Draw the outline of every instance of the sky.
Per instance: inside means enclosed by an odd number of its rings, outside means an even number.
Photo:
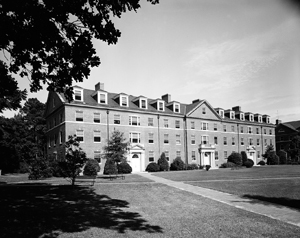
[[[160,0],[159,4],[153,5],[145,1],[141,0],[141,8],[134,12],[127,12],[120,18],[112,18],[115,25],[122,33],[116,45],[108,45],[104,42],[94,40],[94,45],[101,61],[100,66],[92,69],[90,77],[77,85],[90,89],[94,89],[95,84],[99,82],[104,83],[104,89],[109,92],[119,93],[123,92],[135,96],[143,96],[154,99],[159,98],[166,93],[170,94],[173,100],[183,103],[190,103],[196,99],[205,99],[215,108],[229,109],[235,106],[241,106],[241,111],[271,115],[272,124],[278,119],[284,122],[300,120],[300,8],[287,0]],[[47,101],[47,90],[36,93],[30,93],[28,97],[37,97],[42,103]],[[18,79],[20,89],[29,88],[29,83],[26,78]],[[4,112],[7,117],[13,116],[15,112]]]

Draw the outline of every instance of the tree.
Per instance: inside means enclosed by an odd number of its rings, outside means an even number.
[[[267,160],[267,164],[269,165],[272,165],[279,164],[279,158],[276,154],[274,150],[274,149],[273,145],[268,145],[265,152],[262,156],[263,156],[263,158]]]
[[[169,164],[167,160],[166,161],[165,153],[163,152],[158,160],[157,164],[159,165],[160,171],[168,171],[169,169]]]
[[[61,168],[64,177],[69,178],[71,181],[72,185],[74,187],[76,178],[79,174],[80,173],[83,166],[86,162],[87,160],[86,153],[79,147],[80,143],[78,138],[77,138],[75,134],[74,136],[69,136],[67,141],[65,143],[66,152],[65,156],[65,160],[59,163],[59,165]]]
[[[3,54],[2,67],[0,71],[0,77],[2,81],[0,88],[1,96],[3,91],[7,93],[1,102],[0,107],[0,111],[6,108],[13,109],[20,106],[20,102],[26,95],[26,91],[22,91],[18,90],[16,80],[11,77],[11,74],[18,74],[22,77],[28,77],[31,83],[30,91],[35,92],[42,89],[41,83],[48,83],[48,90],[65,93],[67,99],[72,100],[72,81],[77,82],[81,82],[90,75],[90,67],[97,67],[100,63],[100,58],[96,55],[96,51],[92,42],[93,38],[112,44],[116,44],[118,39],[121,35],[120,31],[116,29],[111,19],[113,17],[119,17],[127,11],[140,9],[139,0],[107,1],[91,0],[73,1],[59,0],[61,1],[43,0],[21,1],[2,0],[0,7],[0,30],[1,34],[0,41],[0,49]],[[147,0],[153,4],[158,3],[158,0]]]
[[[288,147],[287,151],[290,156],[292,160],[292,162],[299,162],[300,156],[300,135],[295,135],[297,136],[294,136],[288,145]]]
[[[227,162],[231,162],[239,166],[242,166],[243,162],[242,160],[242,156],[241,154],[236,152],[232,152],[230,156],[228,158]]]
[[[242,165],[245,166],[245,164],[248,158],[247,159],[247,155],[245,151],[241,151],[242,161]]]

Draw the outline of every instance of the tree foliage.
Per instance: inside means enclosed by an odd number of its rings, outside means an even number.
[[[276,154],[274,150],[274,149],[273,145],[268,145],[265,152],[262,156],[263,156],[263,158],[267,160],[267,164],[269,165],[272,165],[279,164],[279,158]]]
[[[168,171],[169,169],[169,164],[167,160],[164,152],[163,152],[157,162],[158,166],[159,164],[160,171]]]
[[[294,136],[288,145],[287,152],[289,155],[293,163],[294,162],[299,162],[300,160],[300,132],[299,135]]]
[[[83,166],[87,161],[86,153],[81,149],[79,139],[78,139],[75,134],[74,136],[69,136],[67,141],[65,143],[66,152],[64,161],[60,162],[60,166],[64,177],[69,178],[71,181],[72,185],[74,187],[76,178],[80,173]]]
[[[0,6],[0,30],[1,34],[0,41],[0,50],[3,55],[2,65],[5,65],[4,70],[0,70],[0,78],[10,84],[2,83],[0,86],[0,92],[11,92],[4,99],[4,104],[2,101],[0,110],[18,107],[20,99],[23,99],[27,92],[18,90],[16,80],[11,78],[11,74],[18,74],[22,77],[28,77],[31,83],[31,91],[35,92],[43,88],[41,84],[48,83],[48,89],[58,92],[63,92],[70,101],[72,98],[72,81],[81,82],[90,75],[90,67],[97,67],[100,63],[100,59],[96,54],[92,41],[95,38],[111,44],[116,44],[118,39],[121,35],[120,31],[116,29],[111,19],[112,17],[116,17],[120,18],[123,13],[140,8],[139,0],[109,1],[90,0],[75,1],[59,0],[61,1],[43,0],[20,1],[2,0]],[[158,0],[147,0],[153,4],[158,3]]]
[[[242,156],[241,154],[236,152],[232,152],[230,156],[228,158],[227,162],[231,162],[239,166],[242,166],[243,162],[242,160]]]

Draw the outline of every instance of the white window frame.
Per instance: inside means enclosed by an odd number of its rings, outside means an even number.
[[[223,132],[227,132],[227,125],[223,125]]]
[[[194,162],[196,159],[196,151],[192,150],[194,151],[191,151],[191,157]]]
[[[148,133],[148,143],[150,144],[154,144],[154,133]],[[150,142],[151,141],[153,142]]]
[[[75,120],[81,122],[83,122],[84,118],[84,112],[80,110],[76,110],[75,113]],[[78,119],[82,118],[81,119],[83,120],[76,120]],[[81,114],[82,117],[80,117]]]
[[[176,134],[176,145],[180,145],[181,143],[181,139],[180,134]]]
[[[251,126],[248,126],[248,134],[253,134],[253,131]]]
[[[195,129],[195,122],[193,121],[191,121],[191,129]]]
[[[201,130],[206,131],[208,130],[208,123],[206,122],[201,122]]]
[[[79,139],[80,143],[84,143],[84,130],[80,129],[77,129],[76,132],[76,136],[77,138],[81,138],[82,136],[82,140],[80,140]]]
[[[73,100],[74,99],[76,101],[83,101],[83,89],[74,88]],[[80,99],[76,99],[77,96],[79,96],[78,93],[80,93]]]
[[[219,160],[218,151],[215,151],[215,161],[218,161]]]
[[[242,125],[240,128],[240,133],[243,134],[244,134],[244,127]]]
[[[114,114],[114,124],[118,125],[121,124],[121,115],[119,114]],[[119,121],[119,123],[115,123],[118,121]]]
[[[226,146],[228,145],[227,138],[228,137],[223,137],[223,145]]]
[[[240,120],[243,121],[245,120],[245,116],[244,113],[240,113]]]
[[[235,145],[235,137],[232,137],[232,145]]]
[[[101,104],[107,104],[107,93],[102,92],[98,92],[97,99],[98,99],[98,103]],[[104,95],[104,102],[101,102],[101,95]]]
[[[154,118],[148,118],[148,126],[152,126],[153,128],[154,124]]]
[[[148,108],[147,105],[147,99],[145,98],[140,98],[139,101],[139,105],[141,109],[147,109]],[[143,107],[143,101],[145,103],[145,107]]]
[[[241,139],[240,143],[241,141],[241,146],[244,146],[245,142],[244,143],[244,138],[241,138]]]
[[[165,106],[165,102],[163,101],[157,101],[157,110],[160,111],[164,111]],[[160,108],[160,104],[162,104],[162,108]]]
[[[266,119],[266,123],[269,124],[270,124],[270,117],[267,117]]]
[[[235,119],[235,112],[234,111],[230,111],[230,119]]]
[[[249,145],[253,145],[253,138],[249,137],[248,139]]]
[[[219,110],[219,114],[221,118],[224,118],[224,110]]]
[[[101,152],[99,151],[94,151],[94,158],[100,165],[102,161],[101,160]],[[99,161],[98,159],[99,157]]]
[[[175,127],[176,129],[180,129],[180,120],[175,120]]]
[[[259,128],[257,126],[256,130],[256,134],[261,134],[259,132]]]
[[[140,126],[140,117],[138,116],[129,116],[129,125],[134,126]]]
[[[169,152],[170,151],[165,151],[164,154],[165,152],[165,157],[168,162],[169,162],[169,157],[170,159]]]
[[[168,128],[169,126],[169,119],[163,119],[164,124],[163,122],[164,128]]]
[[[233,124],[231,127],[231,131],[234,132],[235,132],[235,126]]]
[[[176,157],[180,157],[181,159],[181,152],[182,151],[178,150],[176,152]]]
[[[191,145],[195,145],[196,143],[196,136],[195,135],[191,135]]]
[[[138,132],[130,132],[129,135],[129,139],[130,143],[135,143],[133,144],[140,143],[140,133]],[[135,139],[137,142],[134,142]]]
[[[261,139],[257,138],[257,143],[256,143],[258,147],[260,144],[260,140]]]
[[[164,134],[164,144],[169,144],[169,134]]]
[[[258,122],[261,123],[262,123],[262,116],[258,116]]]
[[[216,136],[214,136],[214,144],[217,145],[218,145],[218,137]]]
[[[249,115],[249,119],[252,123],[254,120],[254,115],[252,114]]]
[[[93,122],[95,123],[101,123],[101,113],[97,112],[94,112],[94,117]],[[94,121],[96,120],[99,119],[99,122],[98,121]]]
[[[93,135],[94,140],[93,138],[94,143],[101,143],[101,135],[101,131],[99,130],[94,130]],[[96,138],[99,138],[100,140],[100,141],[95,141]]]
[[[120,106],[125,107],[129,107],[128,96],[124,95],[120,95],[120,101],[119,99],[120,103]],[[125,99],[125,101],[126,105],[123,105],[123,99]]]
[[[173,112],[178,113],[180,113],[180,104],[178,103],[174,103],[173,108]]]
[[[207,135],[202,135],[201,138],[201,144],[208,145],[209,143],[209,136]]]
[[[153,150],[149,150],[148,154],[148,158],[149,162],[154,162],[154,158],[155,160],[154,155],[154,151]]]

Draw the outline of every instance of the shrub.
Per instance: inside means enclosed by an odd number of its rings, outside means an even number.
[[[40,157],[41,158],[36,158],[32,161],[30,166],[29,167],[29,179],[36,179],[47,178],[52,177],[52,171],[50,165],[49,167],[49,162],[47,159]]]
[[[278,153],[279,159],[279,163],[282,164],[287,164],[287,154],[284,150],[280,150]]]
[[[266,164],[266,163],[262,160],[258,162],[257,165],[261,165],[262,166]]]
[[[253,167],[254,163],[254,161],[250,159],[247,159],[247,160],[244,165],[247,167],[245,168],[249,168]]]
[[[188,164],[186,167],[187,170],[197,170],[198,169],[198,165],[196,164]]]
[[[118,173],[125,174],[130,174],[132,172],[132,168],[131,167],[128,163],[124,161],[125,162],[122,162],[117,165]]]
[[[199,169],[203,169],[204,167],[205,166],[201,165],[200,164]]]
[[[167,160],[166,161],[165,153],[163,152],[158,160],[157,164],[158,164],[160,172],[161,171],[168,171],[169,169],[169,164]]]
[[[185,165],[183,161],[182,161],[180,157],[176,157],[172,163],[171,162],[170,170],[175,171],[179,170],[183,170],[185,169]]]
[[[117,171],[118,173],[116,162],[115,164],[114,160],[110,159],[107,159],[104,167],[104,172],[102,173],[106,175],[117,174]]]
[[[211,165],[206,165],[205,167],[207,172],[211,167]]]
[[[231,162],[239,166],[243,165],[242,164],[242,158],[241,154],[236,152],[232,152],[230,156],[228,158],[227,162]]]
[[[267,158],[267,164],[270,165],[275,165],[279,164],[279,157],[275,154],[274,150],[273,152],[271,152],[269,156]]]
[[[149,163],[146,169],[147,172],[155,172],[159,171],[160,168],[158,164],[154,162],[150,162],[152,163]]]
[[[100,167],[98,163],[95,159],[89,159],[86,164],[83,171],[83,174],[87,176],[96,176],[98,171],[100,171]]]
[[[221,164],[219,168],[229,168],[236,167],[236,164],[235,164],[231,162],[229,162]]]
[[[247,155],[245,151],[241,151],[242,161],[242,166],[245,166],[245,164],[248,158],[247,159]]]

